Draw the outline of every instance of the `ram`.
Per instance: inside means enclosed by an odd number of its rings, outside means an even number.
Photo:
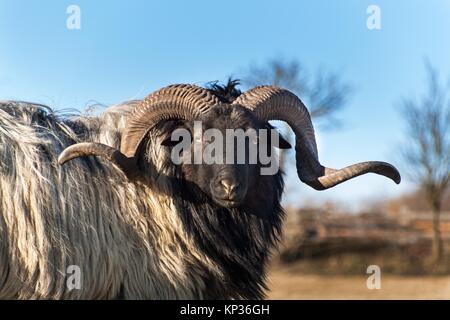
[[[173,163],[173,151],[176,145],[171,134],[181,128],[191,132],[195,122],[200,120],[203,129],[213,128],[225,134],[230,129],[272,129],[269,120],[282,120],[290,125],[296,136],[296,158],[298,175],[301,181],[318,190],[326,189],[364,173],[373,172],[400,182],[400,175],[394,167],[384,162],[364,162],[338,170],[323,167],[319,162],[314,132],[308,111],[298,97],[288,91],[270,86],[256,87],[242,94],[231,85],[222,88],[206,89],[191,85],[172,85],[157,91],[141,101],[134,101],[110,109],[98,117],[69,117],[55,114],[42,106],[17,102],[3,102],[0,109],[0,298],[37,299],[200,299],[264,298],[267,263],[280,235],[284,215],[280,202],[283,190],[282,173],[278,171],[271,175],[261,175],[262,163]],[[81,287],[68,286],[68,266],[77,266],[81,276]],[[253,141],[272,153],[275,147],[288,148],[289,144],[280,136],[277,145],[257,139]],[[190,148],[205,147],[210,141],[194,138],[189,144]]]

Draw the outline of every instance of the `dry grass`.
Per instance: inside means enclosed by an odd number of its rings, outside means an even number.
[[[272,267],[269,276],[269,286],[271,290],[268,295],[268,299],[450,299],[450,276],[442,277],[432,276],[426,277],[405,277],[390,275],[381,275],[381,290],[369,290],[366,286],[367,276],[353,276],[335,275],[331,276],[321,275],[307,275],[294,272],[287,268],[278,265]]]

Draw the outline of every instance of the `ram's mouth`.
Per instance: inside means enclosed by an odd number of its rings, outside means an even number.
[[[235,208],[240,206],[242,203],[242,199],[234,199],[222,198],[214,197],[213,195],[213,198],[214,202],[220,206],[231,209],[231,208]]]

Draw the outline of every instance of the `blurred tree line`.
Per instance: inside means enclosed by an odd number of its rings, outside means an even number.
[[[430,63],[426,61],[427,77],[427,91],[418,101],[414,98],[405,98],[402,103],[401,112],[405,122],[407,130],[403,145],[403,155],[409,176],[415,182],[422,193],[433,215],[433,258],[436,262],[440,262],[444,255],[444,251],[440,228],[440,217],[443,206],[443,201],[447,193],[450,181],[450,101],[448,97],[449,84],[441,83],[436,69],[432,67]]]

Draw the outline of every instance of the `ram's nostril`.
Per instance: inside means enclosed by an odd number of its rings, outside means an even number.
[[[230,179],[222,179],[220,182],[221,186],[222,185],[224,190],[227,195],[231,195],[237,189],[239,185],[239,183]]]

